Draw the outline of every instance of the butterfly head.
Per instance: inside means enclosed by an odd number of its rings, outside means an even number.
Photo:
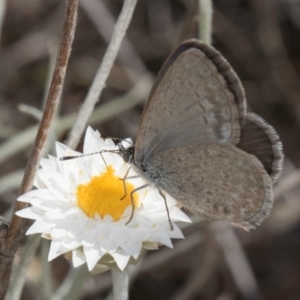
[[[119,151],[121,156],[125,162],[130,163],[134,162],[133,161],[134,153],[134,146],[130,140],[125,139],[123,140],[119,140],[116,145],[119,147]]]

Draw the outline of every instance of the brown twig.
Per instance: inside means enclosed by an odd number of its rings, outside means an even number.
[[[48,97],[44,113],[39,127],[34,146],[27,164],[20,190],[20,194],[23,194],[29,191],[32,187],[34,178],[37,171],[42,154],[45,147],[50,128],[56,111],[62,90],[63,84],[70,55],[72,43],[74,38],[77,16],[78,0],[67,0],[67,6],[63,31],[63,35],[60,43],[60,47]],[[21,239],[23,238],[26,230],[27,230],[29,222],[14,215],[12,220],[12,224],[6,237],[0,240],[1,249],[0,258],[0,299],[3,299],[8,287],[13,258]],[[21,202],[16,202],[14,212],[24,208],[28,205]]]

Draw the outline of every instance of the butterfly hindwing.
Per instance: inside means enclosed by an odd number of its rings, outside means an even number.
[[[150,180],[155,183],[157,187],[166,191],[177,200],[182,203],[184,207],[196,213],[203,214],[215,219],[221,219],[229,221],[237,226],[247,229],[253,228],[260,224],[268,215],[272,206],[273,201],[272,188],[272,181],[262,165],[256,157],[243,151],[230,144],[205,144],[201,145],[189,146],[163,151],[150,158],[147,167],[149,172]]]

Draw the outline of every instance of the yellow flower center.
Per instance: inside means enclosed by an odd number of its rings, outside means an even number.
[[[77,187],[76,196],[77,194],[77,204],[84,212],[88,217],[93,218],[97,212],[102,218],[106,215],[110,215],[113,219],[115,221],[119,220],[127,207],[132,206],[130,193],[134,190],[134,186],[125,180],[126,192],[126,197],[122,199],[125,195],[124,185],[122,180],[114,175],[114,170],[112,166],[108,166],[107,170],[99,176],[94,177],[86,184],[82,184]],[[137,193],[133,193],[133,199],[135,207],[138,207],[139,202]]]

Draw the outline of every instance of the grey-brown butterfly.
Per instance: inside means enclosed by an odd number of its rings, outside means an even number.
[[[168,193],[188,209],[212,219],[222,219],[246,230],[256,227],[268,216],[273,204],[273,185],[279,177],[282,168],[283,158],[282,145],[274,129],[257,115],[247,112],[245,95],[240,80],[229,64],[216,49],[197,40],[190,40],[181,44],[169,57],[162,68],[153,87],[143,113],[135,146],[120,149],[124,160],[128,161],[149,183]]]

